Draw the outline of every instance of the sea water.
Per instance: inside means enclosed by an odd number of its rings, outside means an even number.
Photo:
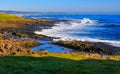
[[[53,37],[60,37],[60,39],[54,39],[57,40],[78,40],[82,41],[97,42],[102,42],[118,47],[120,47],[120,15],[116,14],[65,14],[61,13],[63,14],[51,13],[53,14],[37,14],[21,15],[26,18],[27,18],[50,19],[54,20],[58,20],[62,21],[60,22],[53,24],[56,26],[54,26],[50,29],[42,29],[44,30],[40,31],[39,30],[34,32],[34,33],[39,34],[41,34]],[[61,20],[65,20],[63,21]]]

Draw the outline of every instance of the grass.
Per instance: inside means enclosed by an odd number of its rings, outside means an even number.
[[[2,13],[0,13],[0,20],[5,20],[3,21],[10,20],[18,20],[23,18],[20,17],[11,15]]]
[[[39,55],[34,56],[36,55],[28,56],[8,56],[0,57],[0,74],[120,74],[120,61],[116,60],[111,60],[106,58],[102,59],[104,58],[99,59],[93,58],[95,57],[87,58],[85,59],[83,55],[86,55],[84,54],[80,54],[76,56],[75,55],[71,54],[59,53],[49,53],[46,55],[37,56]],[[76,57],[78,58],[76,60],[75,56]]]

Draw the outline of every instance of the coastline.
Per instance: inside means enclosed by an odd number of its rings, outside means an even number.
[[[53,24],[57,22],[61,22],[58,20],[50,20],[36,19],[30,19],[20,18],[20,20],[15,20],[17,19],[13,20],[7,20],[3,22],[1,20],[0,23],[4,24],[7,26],[5,26],[0,29],[0,33],[4,35],[11,36],[6,40],[10,40],[12,38],[10,38],[12,35],[13,40],[16,39],[20,40],[21,37],[24,38],[28,39],[26,38],[28,38],[40,40],[51,40],[55,39],[55,37],[51,37],[40,34],[41,35],[34,34],[34,31],[38,31],[37,30],[41,31],[43,29],[49,29],[54,26]],[[104,43],[96,43],[98,47],[104,49],[108,49],[108,51],[110,47],[110,51],[112,50],[116,50],[116,48],[112,46],[108,45]],[[34,50],[31,50],[34,52],[35,51],[35,53],[39,52],[39,49],[37,52]],[[94,44],[95,43],[90,43],[90,45]],[[8,26],[10,25],[12,25],[14,26],[10,26],[12,27]],[[84,44],[84,42],[80,42],[83,44]],[[3,37],[6,38],[6,37],[7,36]],[[112,56],[114,54],[113,52]],[[64,21],[66,20],[61,20]],[[5,40],[7,39],[2,39]],[[7,24],[9,24],[9,25],[8,25]],[[74,52],[74,49],[73,50]]]
[[[106,55],[120,55],[120,47],[118,47],[111,45],[107,43],[101,42],[89,42],[88,40],[87,43],[91,43],[89,44],[93,46],[95,45],[100,48],[104,50],[102,51],[106,51],[110,53]],[[62,42],[67,41],[67,40],[59,40],[61,38],[58,37],[56,38],[57,40],[58,38],[58,43],[55,44],[56,41],[54,41],[51,43],[57,45],[62,46],[61,44],[59,44],[59,41],[64,41]],[[74,50],[71,52],[82,52],[78,50],[77,50],[74,48],[68,47],[63,45],[63,46],[64,47]],[[68,22],[65,20],[57,20],[57,22],[62,22],[60,21]],[[76,40],[75,41],[79,41],[83,43],[83,45],[86,41]],[[70,41],[74,41],[75,40],[68,40],[70,42]],[[107,53],[103,53],[101,54],[105,54]],[[55,37],[52,38],[54,39]]]
[[[33,21],[31,18],[31,22],[29,21],[25,21],[26,19],[22,19],[24,20],[24,23],[21,21],[19,21],[23,23],[21,25],[18,20],[16,24],[16,19],[14,19],[14,21],[9,20],[9,23],[6,19],[1,25],[1,21],[0,20],[0,25],[1,27],[4,23],[4,27],[0,28],[0,66],[0,73],[2,74],[6,73],[5,74],[9,73],[14,74],[18,73],[25,74],[23,73],[31,74],[37,73],[35,74],[46,74],[61,73],[65,74],[67,73],[71,74],[92,73],[90,74],[94,73],[97,74],[99,70],[101,70],[101,74],[105,73],[105,74],[107,73],[102,71],[106,71],[108,72],[113,71],[113,74],[114,74],[115,71],[119,73],[120,70],[117,69],[119,69],[120,61],[120,55],[115,55],[114,52],[111,52],[114,54],[109,55],[104,53],[105,54],[96,53],[100,51],[94,52],[81,52],[78,50],[73,50],[73,52],[49,52],[47,49],[43,49],[33,50],[34,47],[39,46],[41,47],[45,45],[48,48],[50,48],[54,51],[54,50],[55,49],[51,48],[51,45],[58,51],[58,45],[54,45],[50,42],[48,41],[52,41],[54,38],[55,37],[50,37],[43,35],[38,35],[34,34],[34,29],[35,31],[37,27],[40,27],[36,30],[39,30],[39,28],[44,29],[44,25],[50,23],[52,24],[54,22],[48,22],[50,21],[46,20]],[[87,49],[83,47],[85,46],[90,48],[91,46],[92,45],[84,42],[79,43],[77,41],[78,45],[76,45],[76,41],[75,43],[75,47],[76,46],[83,45],[79,47],[82,48]],[[94,46],[92,46],[93,50],[98,49],[98,47]],[[47,40],[48,42],[44,44],[44,40]],[[42,42],[38,40],[43,40],[43,42]],[[60,46],[60,49],[64,48],[62,47]],[[70,43],[71,45],[69,46],[73,46],[74,44],[73,45]],[[43,22],[44,22],[43,24],[39,24]],[[48,27],[46,28],[50,28],[52,27]],[[101,48],[99,48],[100,50],[101,52]],[[47,22],[45,23],[44,21],[45,21]],[[92,71],[94,70],[95,72]]]

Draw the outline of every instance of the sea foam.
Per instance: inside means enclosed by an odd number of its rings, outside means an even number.
[[[120,41],[110,40],[105,40],[92,38],[84,36],[78,36],[73,34],[76,33],[87,34],[90,32],[86,32],[81,29],[83,29],[88,26],[95,26],[100,25],[97,20],[92,20],[88,18],[84,18],[80,20],[71,20],[66,22],[62,22],[55,24],[55,26],[50,29],[44,29],[41,31],[36,31],[33,33],[37,34],[41,34],[53,37],[60,37],[60,39],[54,39],[55,41],[62,40],[78,40],[82,41],[97,42],[101,42],[105,43],[118,47],[120,47]]]

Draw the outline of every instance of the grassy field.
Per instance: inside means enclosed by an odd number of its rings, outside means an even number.
[[[23,19],[21,17],[9,15],[9,14],[0,13],[0,20],[16,20]]]
[[[120,74],[120,57],[109,57],[109,60],[107,56],[103,58],[99,58],[99,56],[94,54],[91,54],[91,56],[89,56],[85,54],[79,54],[79,55],[74,53],[74,54],[57,53],[49,53],[46,55],[40,55],[24,56],[8,56],[0,57],[0,74]],[[115,59],[112,59],[113,58]]]

